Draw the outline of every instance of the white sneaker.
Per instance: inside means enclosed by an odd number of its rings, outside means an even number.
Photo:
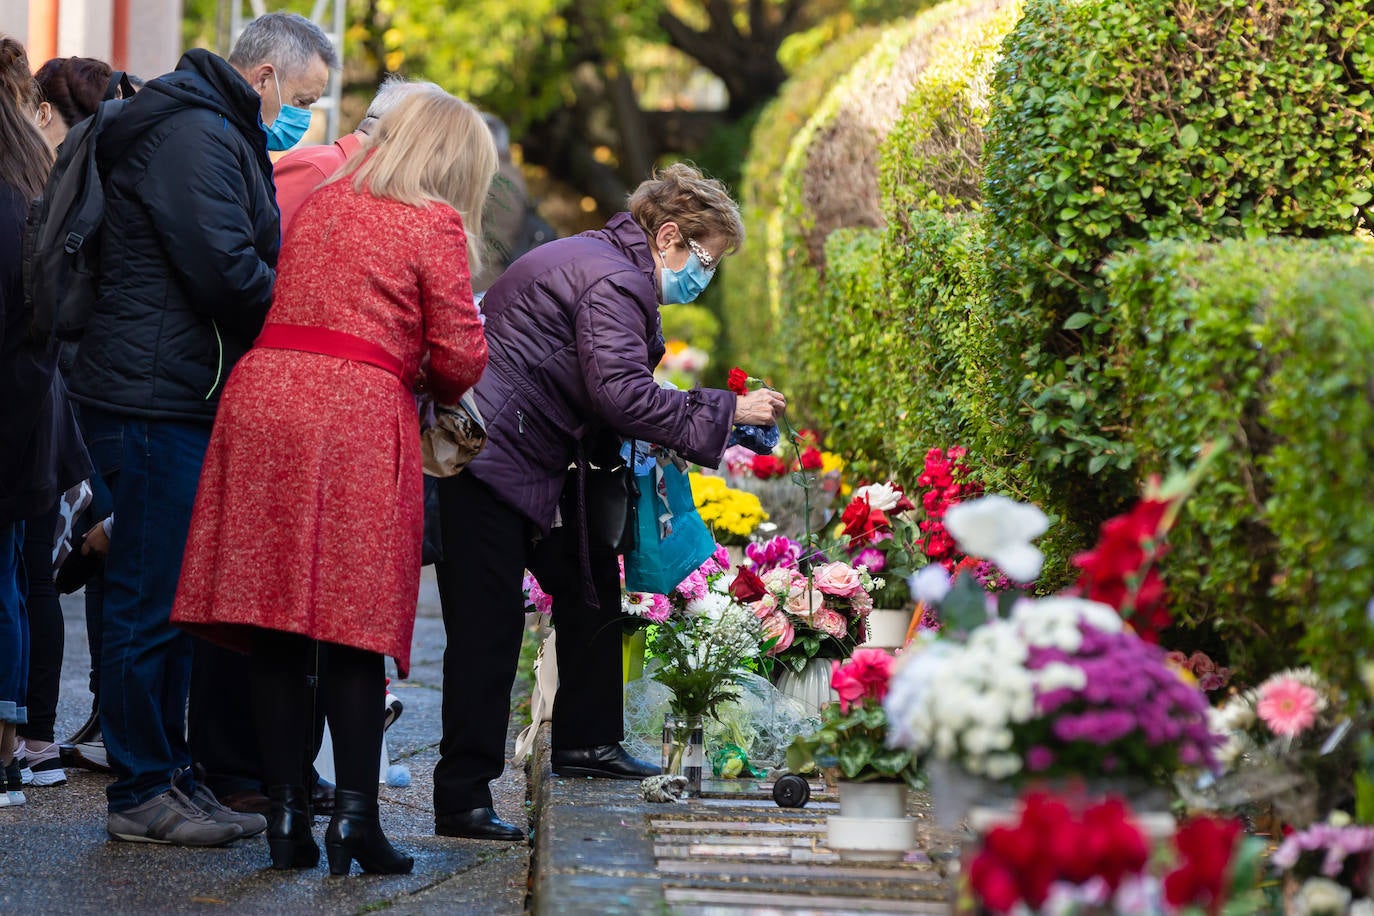
[[[60,749],[56,743],[50,743],[46,749],[36,752],[30,745],[26,749],[26,760],[29,777],[24,783],[42,787],[60,785],[67,781],[61,760]],[[26,771],[21,771],[21,775]]]
[[[22,805],[26,803],[26,795],[21,791],[9,791],[5,792],[0,792],[0,808],[16,806]]]

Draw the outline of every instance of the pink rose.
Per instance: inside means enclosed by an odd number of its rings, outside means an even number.
[[[843,639],[848,633],[847,623],[843,615],[827,608],[821,607],[813,612],[811,616],[811,626],[817,630],[838,639]]]
[[[823,593],[841,597],[849,597],[864,591],[858,571],[842,562],[832,562],[816,569],[813,576],[815,587]]]
[[[748,605],[757,618],[764,619],[778,610],[778,604],[776,596],[771,593],[768,593],[758,600]]]
[[[823,595],[818,591],[807,588],[804,578],[800,583],[794,583],[786,599],[785,606],[786,611],[798,617],[805,618],[811,618],[813,614],[822,607]]]
[[[708,581],[706,576],[698,569],[677,586],[676,592],[686,601],[696,600],[705,596],[708,589]]]
[[[887,695],[894,659],[883,650],[859,648],[846,663],[834,662],[832,668],[831,686],[839,696],[842,711],[848,712],[850,706],[868,699],[880,701]]]
[[[773,612],[763,619],[761,625],[762,640],[765,642],[776,637],[776,643],[768,650],[767,655],[777,655],[789,648],[793,643],[795,636],[794,627],[786,615],[780,612]]]

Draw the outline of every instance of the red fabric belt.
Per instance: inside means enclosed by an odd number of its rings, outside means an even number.
[[[325,328],[282,324],[266,324],[255,342],[254,347],[301,351],[332,356],[373,365],[386,370],[400,379],[402,375],[403,364],[401,360],[375,343],[348,333]]]

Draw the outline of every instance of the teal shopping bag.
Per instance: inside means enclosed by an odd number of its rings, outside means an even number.
[[[637,546],[624,556],[626,590],[636,592],[669,594],[712,555],[716,548],[715,539],[696,510],[688,476],[671,462],[664,465],[654,462],[649,473],[636,475],[639,489]]]

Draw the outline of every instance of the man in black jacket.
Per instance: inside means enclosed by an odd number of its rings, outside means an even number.
[[[107,563],[103,628],[101,726],[117,780],[108,790],[108,831],[116,839],[189,845],[217,845],[265,830],[265,818],[228,811],[190,777],[185,715],[191,670],[192,639],[168,623],[194,499],[220,391],[234,362],[249,348],[262,326],[271,298],[280,237],[268,149],[286,149],[299,141],[338,57],[320,28],[295,14],[272,14],[253,20],[240,36],[227,62],[200,48],[186,53],[174,72],[146,84],[102,137],[98,155],[106,193],[99,296],[72,373],[71,394],[81,405],[86,435],[119,437],[119,467],[100,469],[113,480],[114,531]],[[225,693],[243,689],[243,685],[222,684]]]

